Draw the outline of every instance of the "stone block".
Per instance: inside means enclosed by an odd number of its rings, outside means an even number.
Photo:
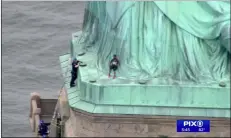
[[[69,119],[66,123],[73,132],[75,132],[74,136],[85,137],[158,137],[158,136],[179,137],[226,137],[230,136],[230,120],[223,118],[206,118],[211,120],[212,125],[210,133],[180,133],[176,132],[176,121],[180,117],[164,116],[147,116],[123,115],[109,115],[95,114],[91,114],[84,112],[71,110],[71,115]],[[188,119],[187,117],[183,117],[181,118]],[[70,132],[65,132],[68,133]]]

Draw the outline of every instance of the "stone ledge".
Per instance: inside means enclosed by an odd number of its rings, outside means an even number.
[[[176,124],[176,120],[181,119],[198,119],[202,120],[204,119],[208,119],[211,121],[211,125],[212,127],[219,126],[229,126],[230,128],[230,120],[229,118],[225,118],[205,117],[198,117],[180,116],[162,116],[144,115],[127,115],[119,114],[121,115],[115,114],[95,114],[89,113],[85,111],[74,108],[72,108],[72,109],[75,114],[88,120],[91,122],[100,123],[104,123],[108,122],[112,123],[116,122],[117,123],[123,123],[128,124],[132,123],[137,124],[141,123],[150,124],[159,124],[170,125],[174,125]]]
[[[89,83],[89,79],[93,78],[88,76],[98,72],[89,68],[92,68],[92,58],[89,54],[89,51],[78,59],[89,65],[89,66],[82,68],[80,67],[78,83],[79,90],[78,93],[77,101],[72,103],[72,107],[90,112],[96,114],[100,113],[115,114],[133,114],[156,115],[186,116],[196,116],[219,117],[225,117],[230,118],[230,98],[229,87],[222,88],[217,86],[218,85],[212,86],[198,87],[198,86],[191,88],[186,86],[184,90],[178,86],[173,88],[170,92],[172,96],[169,98],[169,93],[168,86],[150,86],[150,84],[144,85],[134,84],[128,83],[122,86],[121,85],[124,81],[117,80],[112,82],[106,79],[99,78],[96,83],[92,84]],[[72,38],[73,48],[75,49],[81,47],[81,44],[78,44],[78,39],[80,39],[76,36]],[[134,86],[135,87],[146,87],[143,89],[148,89],[147,92],[141,92],[143,88],[137,89],[135,88],[129,89]],[[78,36],[82,33],[77,33]],[[121,88],[126,88],[122,91]],[[148,93],[145,96],[144,93]],[[181,99],[176,97],[182,97]],[[105,73],[103,78],[106,76]]]
[[[230,120],[223,118],[205,118],[181,117],[159,116],[154,116],[132,115],[116,115],[94,114],[90,114],[81,110],[71,109],[71,115],[70,120],[65,125],[71,125],[70,129],[75,132],[75,136],[94,137],[157,137],[163,135],[170,137],[210,137],[230,137]],[[175,124],[177,119],[181,118],[188,119],[211,119],[211,133],[177,133]]]
[[[90,52],[85,55],[85,56],[80,58],[80,60],[88,64],[89,66],[82,68],[81,66],[79,69],[79,73],[78,84],[80,91],[80,99],[91,103],[103,105],[117,105],[140,106],[170,107],[195,108],[207,108],[222,109],[226,109],[230,108],[230,87],[225,87],[225,88],[214,85],[187,85],[159,84],[158,79],[154,78],[150,84],[141,85],[135,82],[135,81],[123,79],[119,77],[115,79],[108,79],[107,75],[90,66],[95,63],[89,60],[95,59]],[[90,83],[89,80],[91,80],[93,76],[98,76],[95,83]]]

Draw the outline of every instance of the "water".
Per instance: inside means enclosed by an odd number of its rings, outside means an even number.
[[[81,29],[84,11],[84,2],[79,2],[75,1],[71,2],[28,2],[24,1],[18,2],[8,2],[4,1],[2,4],[2,136],[7,137],[25,137],[32,136],[32,134],[28,119],[30,95],[31,92],[39,92],[42,97],[51,98],[57,98],[59,90],[63,82],[61,75],[61,71],[59,63],[59,56],[69,52],[69,41],[71,37],[71,33],[75,32]]]

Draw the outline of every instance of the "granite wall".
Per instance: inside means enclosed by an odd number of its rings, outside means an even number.
[[[180,118],[189,119],[191,118],[187,117],[172,117],[162,116],[164,117],[158,116],[142,116],[114,115],[110,116],[106,115],[94,115],[84,112],[76,110],[70,110],[70,116],[69,120],[65,123],[66,130],[65,128],[65,133],[67,137],[75,136],[78,137],[155,137],[159,136],[184,137],[230,137],[230,120],[223,118],[209,118],[211,121],[211,133],[177,133],[176,130],[175,121]],[[199,119],[204,119],[203,117]]]

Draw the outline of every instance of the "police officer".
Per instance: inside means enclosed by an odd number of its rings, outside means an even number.
[[[74,87],[75,85],[75,81],[77,78],[78,73],[78,69],[80,61],[79,61],[75,58],[74,58],[72,63],[72,67],[71,76],[70,87]]]
[[[51,123],[46,123],[42,120],[41,119],[39,123],[38,134],[43,137],[44,137],[48,135],[49,133],[48,127],[50,124]]]

